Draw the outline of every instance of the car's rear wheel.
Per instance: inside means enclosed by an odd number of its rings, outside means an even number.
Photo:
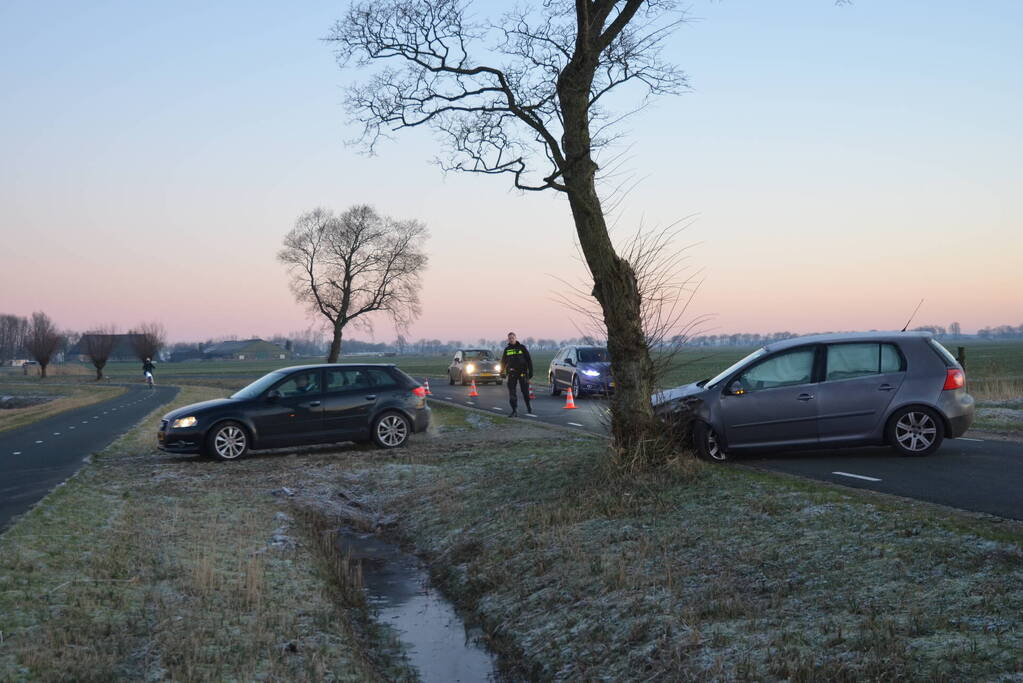
[[[890,418],[886,432],[887,441],[900,455],[913,456],[923,456],[932,454],[939,448],[944,438],[944,424],[939,415],[929,408],[912,406],[897,410]]]
[[[412,431],[411,423],[406,416],[398,412],[386,412],[379,416],[374,422],[372,430],[372,437],[377,446],[388,449],[406,446]]]
[[[215,459],[225,461],[231,461],[240,459],[245,456],[249,448],[249,438],[243,426],[237,422],[227,421],[216,425],[207,436],[205,447],[206,455]]]
[[[708,424],[704,422],[696,422],[693,427],[693,433],[694,443],[698,456],[706,460],[718,462],[728,461],[732,458],[722,445],[718,436],[714,429]]]
[[[550,385],[550,394],[553,396],[560,396],[561,390],[558,388],[553,374],[549,375]]]

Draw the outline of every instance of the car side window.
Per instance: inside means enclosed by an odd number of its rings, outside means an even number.
[[[902,356],[892,344],[870,343],[845,343],[828,345],[827,350],[826,373],[826,381],[834,381],[900,371],[904,369]]]
[[[372,380],[364,368],[341,368],[339,369],[331,369],[327,371],[326,389],[328,393],[334,393],[367,389],[371,388],[372,384]]]
[[[315,394],[321,393],[319,384],[320,374],[319,370],[312,370],[303,372],[295,373],[279,384],[274,388],[280,393],[282,397],[291,397]]]
[[[379,389],[385,389],[398,387],[398,381],[385,370],[381,368],[366,368],[365,371],[368,375],[374,388]]]
[[[808,349],[799,349],[771,357],[747,370],[739,376],[739,380],[747,391],[754,391],[809,383],[812,377],[815,353],[814,348]]]

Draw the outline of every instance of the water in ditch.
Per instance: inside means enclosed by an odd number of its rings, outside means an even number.
[[[498,681],[496,658],[481,644],[482,631],[464,621],[451,603],[430,586],[428,574],[419,560],[373,534],[342,530],[338,537],[339,550],[361,566],[362,579],[368,602],[375,610],[380,621],[392,627],[405,647],[409,659],[424,682],[456,682]]]

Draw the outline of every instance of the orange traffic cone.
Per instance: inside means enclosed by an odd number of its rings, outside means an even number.
[[[475,380],[473,379],[470,386],[470,390],[469,397],[478,397],[479,395],[476,387]]]
[[[563,409],[576,409],[576,404],[575,406],[572,390],[570,386],[567,390],[566,400],[566,404]]]
[[[531,401],[536,399],[534,392],[531,382],[530,381],[528,386],[529,390],[529,398]]]
[[[432,395],[432,393],[430,389],[429,384],[428,378],[424,380],[424,384],[423,384],[425,391],[426,395]]]

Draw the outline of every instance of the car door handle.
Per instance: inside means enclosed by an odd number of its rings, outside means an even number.
[[[364,397],[367,400],[375,400],[377,397],[377,395],[368,395]]]
[[[891,391],[895,389],[896,388],[892,385],[886,383],[879,386],[878,389],[880,391]]]
[[[814,395],[809,393],[803,393],[797,396],[797,400],[805,402],[814,399]]]

